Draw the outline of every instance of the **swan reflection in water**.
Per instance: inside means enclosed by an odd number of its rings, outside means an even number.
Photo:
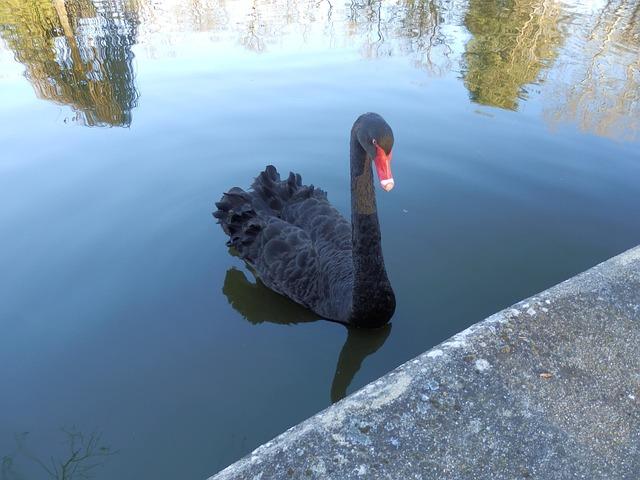
[[[232,266],[227,272],[222,290],[230,304],[241,316],[254,325],[265,322],[280,324],[294,324],[322,320],[319,316],[264,286],[260,280],[256,278],[255,283],[248,280],[244,272]],[[391,331],[391,324],[375,329],[359,329],[347,327],[347,337],[339,355],[333,380],[330,395],[333,404],[346,396],[347,390],[366,357],[376,352],[385,342]]]

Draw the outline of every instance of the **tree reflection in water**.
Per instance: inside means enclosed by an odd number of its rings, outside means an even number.
[[[466,43],[465,52],[464,81],[473,101],[480,104],[514,110],[518,109],[518,99],[527,99],[527,86],[541,81],[541,75],[544,70],[552,65],[562,41],[558,23],[560,16],[560,8],[553,0],[510,0],[506,2],[498,2],[494,0],[470,0],[464,23],[473,37]]]
[[[258,278],[255,283],[250,282],[242,271],[231,267],[226,274],[222,291],[231,306],[246,320],[255,325],[265,322],[280,324],[295,324],[320,320],[319,316],[271,290],[262,284]],[[360,368],[364,359],[375,352],[383,345],[391,330],[391,325],[387,325],[383,328],[371,330],[361,330],[347,327],[347,338],[343,346],[338,359],[330,393],[332,404],[345,397],[349,386]]]
[[[88,126],[129,126],[131,122],[131,110],[136,106],[138,97],[134,79],[132,47],[135,43],[138,20],[135,3],[127,0],[118,0],[106,2],[86,0],[3,0],[0,10],[0,34],[14,53],[15,59],[26,67],[25,73],[39,98],[70,106],[75,112],[74,120]]]
[[[65,453],[59,455],[41,456],[34,454],[27,445],[28,431],[16,435],[16,450],[12,454],[3,456],[0,473],[0,480],[19,480],[27,478],[18,472],[19,467],[16,463],[20,458],[27,459],[41,472],[38,478],[47,478],[55,480],[87,480],[93,478],[96,470],[107,462],[108,458],[119,453],[103,443],[101,434],[97,431],[86,434],[74,428],[64,428],[60,430],[64,435]]]
[[[351,0],[346,3],[311,0],[254,0],[234,4],[223,0],[29,0],[3,0],[0,4],[0,35],[26,69],[25,73],[39,97],[71,106],[79,122],[88,125],[128,126],[138,98],[134,74],[132,46],[138,41],[149,55],[170,54],[171,46],[190,32],[207,32],[209,42],[233,39],[235,43],[259,54],[288,42],[292,44],[308,43],[325,48],[356,48],[364,58],[404,56],[431,76],[460,75],[473,103],[515,111],[535,92],[546,106],[544,118],[552,125],[567,122],[578,124],[583,130],[612,138],[636,138],[640,127],[640,5],[635,0],[611,0],[596,8],[586,1],[528,0],[402,0],[387,2],[380,0]]]
[[[640,132],[640,3],[636,0],[610,0],[592,14],[574,14],[572,20],[572,42],[575,49],[581,50],[584,61],[563,62],[562,75],[557,75],[552,85],[553,93],[547,102],[552,105],[545,112],[545,116],[552,125],[564,123],[575,123],[584,131],[611,138],[636,140]]]

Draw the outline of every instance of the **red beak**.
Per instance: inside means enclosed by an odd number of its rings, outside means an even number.
[[[381,186],[386,191],[390,191],[394,186],[394,180],[391,171],[391,164],[392,154],[391,152],[387,155],[383,149],[377,144],[375,146],[376,150],[376,154],[374,161]]]

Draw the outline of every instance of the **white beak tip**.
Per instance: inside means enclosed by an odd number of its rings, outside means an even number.
[[[394,188],[394,182],[393,178],[388,179],[382,180],[380,182],[383,189],[388,192]]]

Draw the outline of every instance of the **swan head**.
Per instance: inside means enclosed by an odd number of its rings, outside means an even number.
[[[394,142],[393,131],[386,121],[379,115],[374,113],[365,113],[356,121],[358,141],[366,152],[369,159],[373,160],[381,187],[386,191],[393,189],[395,184],[391,170],[392,149]]]

